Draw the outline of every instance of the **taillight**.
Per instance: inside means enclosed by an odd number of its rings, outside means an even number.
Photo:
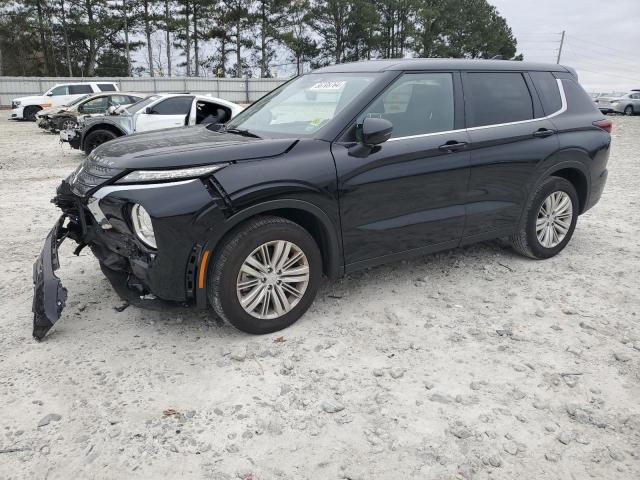
[[[610,119],[604,119],[602,120],[595,121],[594,120],[593,125],[598,127],[604,130],[609,133],[613,132],[612,131],[613,123]]]

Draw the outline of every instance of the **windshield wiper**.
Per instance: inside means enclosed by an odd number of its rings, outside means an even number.
[[[230,128],[228,128],[224,130],[225,133],[229,133],[236,134],[248,137],[258,138],[262,138],[254,133],[253,133],[246,129]]]

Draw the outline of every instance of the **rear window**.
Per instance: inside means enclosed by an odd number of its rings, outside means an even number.
[[[114,84],[106,83],[108,84],[97,84],[98,88],[102,91],[104,92],[107,91],[116,91],[116,88]]]
[[[561,109],[562,105],[561,97],[557,82],[554,76],[549,72],[530,72],[531,77],[537,90],[541,100],[545,114],[549,115],[556,112]]]
[[[516,72],[487,72],[477,73],[468,73],[465,83],[465,92],[468,92],[467,101],[471,111],[470,120],[470,126],[473,127],[506,123],[533,119],[533,105],[531,96],[523,75]]]
[[[567,103],[567,107],[570,113],[599,113],[599,111],[589,96],[582,87],[572,78],[563,78],[562,81]]]
[[[88,84],[79,84],[75,85],[70,85],[69,88],[69,94],[71,95],[82,94],[93,93],[93,91],[90,85]]]

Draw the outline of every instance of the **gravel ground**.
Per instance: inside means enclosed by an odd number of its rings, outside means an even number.
[[[49,201],[58,182],[83,158],[31,124],[0,120],[0,208],[3,224],[0,322],[0,478],[195,478],[261,480],[272,479],[585,479],[640,479],[640,171],[640,118],[616,117],[609,181],[600,204],[581,218],[572,241],[562,255],[544,262],[519,257],[501,242],[490,242],[365,271],[324,286],[311,310],[295,325],[278,334],[259,337],[247,336],[196,311],[182,314],[143,311],[132,306],[119,313],[113,308],[121,304],[87,249],[74,258],[70,241],[61,248],[61,277],[70,294],[62,319],[43,344],[31,339],[31,267],[58,213]]]

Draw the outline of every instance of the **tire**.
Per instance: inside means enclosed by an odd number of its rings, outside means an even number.
[[[77,123],[75,119],[71,117],[67,117],[60,119],[55,123],[54,128],[51,129],[60,131],[63,130],[72,129],[76,127]]]
[[[633,116],[634,114],[634,109],[632,105],[628,105],[624,110],[624,114],[628,116]]]
[[[118,135],[110,130],[104,129],[96,129],[87,135],[84,140],[84,151],[86,155],[89,155],[95,148],[104,143],[110,140],[112,140],[118,137]]]
[[[40,107],[36,106],[29,106],[24,109],[23,114],[23,118],[27,121],[35,122],[36,120],[36,115],[41,109]]]
[[[301,226],[284,218],[273,216],[265,216],[251,219],[237,227],[222,244],[209,267],[208,292],[209,301],[217,315],[243,332],[254,334],[265,334],[274,332],[290,326],[302,316],[313,302],[322,278],[322,260],[320,251],[313,237]],[[276,242],[290,243],[290,250],[282,250],[296,256],[298,251],[303,253],[308,267],[308,282],[304,290],[302,284],[296,283],[296,289],[302,290],[302,295],[286,297],[292,307],[288,310],[281,308],[282,314],[275,311],[276,300],[282,308],[284,304],[278,295],[283,291],[285,295],[292,295],[289,291],[275,284],[274,278],[286,278],[277,276],[277,269],[263,275],[256,270],[265,280],[259,280],[240,271],[249,256],[255,255],[260,258],[260,248],[266,244],[272,258],[275,253]],[[268,318],[258,318],[260,311],[264,312],[265,300],[260,300],[252,314],[242,306],[240,296],[244,295],[245,301],[255,291],[261,290],[268,296],[267,311],[275,315]],[[249,286],[244,290],[237,291],[238,283],[251,283],[255,281],[255,286]],[[292,268],[300,269],[299,263],[294,263]],[[252,298],[263,298],[259,293]],[[247,306],[251,308],[251,301]],[[271,266],[277,266],[277,262]]]
[[[540,183],[530,197],[517,231],[511,238],[511,244],[518,253],[534,259],[546,259],[554,256],[564,249],[572,237],[576,225],[579,212],[579,201],[575,187],[568,181],[562,178],[553,176],[547,178]],[[545,218],[541,210],[543,204],[553,194],[562,199],[557,202],[566,209],[562,216],[561,223],[569,225],[563,238],[558,233],[558,238],[552,237],[544,238],[545,226],[537,233],[538,220],[544,224]],[[543,240],[553,240],[546,247],[539,238],[538,233],[543,234]],[[566,213],[569,208],[565,202],[565,196],[570,200],[570,220]],[[549,231],[553,233],[553,221]],[[558,222],[559,228],[565,229]],[[560,240],[558,244],[554,242]]]

